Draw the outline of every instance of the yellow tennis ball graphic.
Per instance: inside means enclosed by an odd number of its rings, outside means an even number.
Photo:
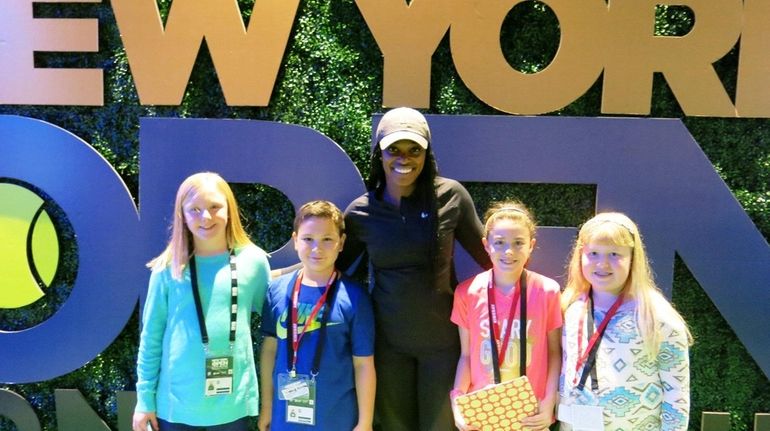
[[[19,308],[33,303],[44,295],[42,288],[49,286],[56,272],[59,259],[59,244],[55,227],[49,215],[43,208],[44,200],[23,186],[7,183],[0,183],[0,308]]]

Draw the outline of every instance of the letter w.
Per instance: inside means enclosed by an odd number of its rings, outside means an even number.
[[[228,106],[268,106],[270,98],[300,0],[255,0],[247,31],[236,0],[174,0],[170,8],[165,28],[162,23],[156,0],[112,0],[112,5],[140,100],[142,105],[180,105],[201,43],[205,37]]]

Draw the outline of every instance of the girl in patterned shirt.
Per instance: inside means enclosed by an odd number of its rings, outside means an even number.
[[[561,297],[565,311],[562,341],[563,359],[560,386],[561,399],[558,416],[564,430],[687,430],[689,414],[689,368],[688,347],[691,343],[691,336],[683,319],[665,298],[655,283],[638,228],[632,220],[620,213],[601,213],[586,222],[581,228],[570,260],[567,286]]]

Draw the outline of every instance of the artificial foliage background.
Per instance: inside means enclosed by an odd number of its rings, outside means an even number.
[[[140,106],[109,0],[96,4],[35,4],[35,17],[82,17],[99,19],[100,48],[98,53],[36,53],[37,67],[102,67],[105,78],[105,105],[100,107],[0,106],[0,114],[15,114],[44,120],[69,130],[94,146],[117,170],[133,194],[137,197],[138,167],[138,130],[140,117],[243,118],[275,121],[308,126],[325,134],[343,147],[362,173],[368,171],[372,113],[382,112],[382,55],[353,0],[302,0],[269,107],[259,108],[227,107],[205,44],[199,54],[183,103],[175,107]],[[699,431],[701,411],[723,411],[731,413],[733,431],[752,429],[755,412],[770,412],[770,384],[680,259],[676,260],[673,302],[691,326],[696,342],[691,351],[692,401],[690,429]],[[770,235],[770,119],[732,119],[684,117],[684,123],[767,240]],[[83,368],[53,380],[35,384],[1,386],[20,394],[32,404],[45,430],[56,430],[54,388],[79,388],[94,410],[116,431],[116,391],[134,389],[138,326],[138,311],[111,346]],[[513,197],[532,207],[542,225],[576,226],[592,215],[596,189],[590,186],[517,184],[467,184],[481,214],[491,200]],[[543,69],[554,56],[559,43],[558,19],[544,3],[528,0],[516,6],[508,15],[501,34],[501,45],[510,64],[521,72],[533,73]],[[293,208],[280,192],[262,185],[234,185],[252,238],[266,250],[276,249],[290,237]],[[446,36],[433,56],[430,113],[506,115],[480,102],[463,84],[453,66]],[[66,299],[77,270],[77,246],[72,232],[62,232],[62,259],[51,292],[35,304],[20,310],[0,310],[0,330],[19,330],[49,318]],[[661,35],[684,35],[695,22],[687,7],[659,7],[655,31]],[[683,114],[662,76],[655,76],[651,117],[683,118]],[[585,95],[552,116],[600,116],[601,79]],[[729,94],[734,96],[739,46],[714,65]],[[239,0],[247,24],[254,0]],[[164,19],[172,0],[158,0]],[[12,423],[0,418],[0,430],[14,430]],[[483,143],[468,143],[483,151]],[[729,248],[731,244],[713,244]]]

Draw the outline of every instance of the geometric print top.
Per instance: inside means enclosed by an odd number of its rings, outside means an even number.
[[[596,370],[599,405],[603,407],[605,431],[667,430],[687,431],[689,415],[690,399],[688,342],[686,333],[679,323],[663,321],[659,326],[661,333],[661,344],[656,360],[651,361],[643,351],[643,344],[635,318],[636,300],[630,300],[620,306],[617,312],[611,319],[601,340],[596,357]],[[565,313],[562,337],[563,357],[559,388],[563,400],[571,393],[576,372],[575,367],[579,355],[577,337],[581,315],[585,323],[586,302],[579,300],[569,306]],[[601,323],[607,311],[595,307],[595,328]],[[583,327],[581,345],[584,350],[587,344],[586,329]],[[592,377],[590,373],[584,389],[592,390]],[[583,369],[577,371],[578,382]]]

